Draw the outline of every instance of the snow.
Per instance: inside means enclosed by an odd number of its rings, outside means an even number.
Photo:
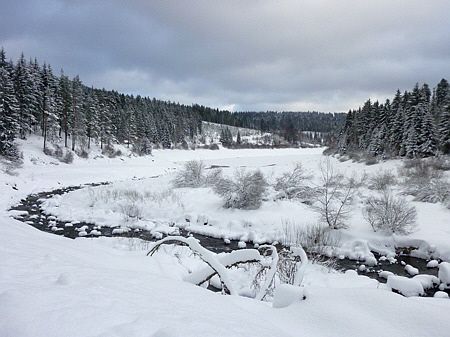
[[[389,275],[387,279],[387,286],[394,290],[398,291],[398,292],[407,297],[424,295],[425,293],[422,284],[419,280],[415,279],[411,279],[406,277],[393,275]]]
[[[379,277],[386,279],[388,279],[389,276],[394,275],[392,272],[388,271],[381,271],[378,273]]]
[[[439,265],[439,269],[438,276],[441,282],[450,286],[450,263],[448,262],[441,262]]]
[[[434,287],[437,285],[439,285],[440,281],[438,277],[437,277],[433,275],[421,274],[413,277],[414,280],[418,280],[422,285],[424,289],[429,289]]]
[[[242,150],[195,151],[163,150],[154,151],[153,157],[92,158],[85,160],[76,157],[72,165],[52,165],[53,160],[41,153],[40,144],[32,137],[22,142],[24,153],[24,165],[15,176],[0,174],[0,336],[28,337],[79,336],[184,336],[298,336],[299,332],[310,337],[349,336],[427,336],[448,337],[450,301],[431,298],[405,298],[389,291],[377,281],[350,271],[339,273],[309,263],[302,284],[308,291],[307,300],[293,303],[281,309],[274,308],[269,303],[239,296],[223,296],[183,281],[190,271],[174,256],[162,253],[154,257],[146,257],[149,243],[127,238],[78,238],[74,240],[41,231],[12,218],[7,209],[29,194],[66,186],[109,180],[117,187],[123,186],[142,190],[160,191],[183,161],[199,157],[208,164],[229,165],[228,173],[242,165],[252,168],[261,167],[266,175],[276,175],[299,160],[311,171],[316,170],[323,149]],[[184,223],[184,214],[203,215],[216,220],[215,224],[199,227],[225,239],[249,237],[252,231],[256,240],[279,240],[281,220],[274,212],[304,224],[316,221],[315,214],[307,205],[286,201],[266,203],[262,214],[221,209],[206,190],[193,191],[178,191],[183,198],[197,197],[184,205],[199,204],[196,212],[180,211]],[[372,232],[359,214],[360,205],[356,199],[349,230],[342,230],[343,257],[353,254],[365,264],[372,257],[370,251],[375,248],[392,253],[396,246],[406,242],[423,243],[421,253],[433,252],[435,258],[440,258],[449,250],[448,216],[450,211],[439,205],[417,203],[419,216],[419,231],[405,238]],[[60,205],[72,198],[81,202],[64,211],[67,222],[73,224],[88,217],[102,222],[98,213],[107,209],[77,208],[88,194],[87,189],[83,193],[71,192],[54,201]],[[336,165],[345,172],[366,170],[370,173],[383,168],[397,169],[399,162],[393,161],[370,166],[336,161]],[[164,223],[141,223],[137,225],[147,225],[151,228],[165,229]],[[407,279],[413,283],[415,292],[423,286],[419,280]],[[104,214],[103,222],[116,217],[114,213]],[[119,225],[126,225],[120,213],[117,218]],[[235,282],[237,276],[230,272],[230,282]],[[238,286],[237,293],[244,294],[246,289]],[[220,222],[228,217],[235,222]],[[176,216],[179,210],[171,209]]]
[[[408,264],[405,267],[405,271],[410,275],[412,276],[417,275],[419,274],[419,270],[416,268]]]
[[[435,298],[441,298],[448,299],[449,297],[448,293],[447,293],[443,291],[437,291],[434,295]]]
[[[432,260],[427,263],[427,268],[437,268],[439,264],[440,263],[436,260]]]
[[[273,308],[284,308],[289,306],[294,303],[302,300],[306,297],[305,293],[305,288],[292,285],[288,284],[284,284],[278,286],[275,291],[273,302],[272,304]]]

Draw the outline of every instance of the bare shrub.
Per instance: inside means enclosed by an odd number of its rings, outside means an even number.
[[[448,156],[435,156],[437,157],[432,157],[427,159],[430,166],[436,170],[447,171],[449,171],[450,169],[450,157]]]
[[[207,186],[213,186],[217,184],[222,178],[223,180],[223,173],[221,169],[212,169],[206,174],[204,184]]]
[[[120,150],[115,150],[114,146],[111,144],[107,144],[103,147],[102,151],[102,155],[103,154],[109,157],[110,158],[114,158],[123,154],[122,153]]]
[[[54,151],[51,148],[47,147],[45,149],[44,147],[43,153],[48,156],[52,156],[54,155]]]
[[[377,173],[369,179],[369,186],[368,184],[369,189],[381,191],[386,189],[396,184],[396,179],[395,175],[387,171],[379,171],[381,172]]]
[[[69,150],[67,150],[60,160],[60,161],[64,163],[69,164],[73,162],[74,158],[73,152]]]
[[[311,197],[313,192],[309,186],[305,185],[305,180],[306,180],[312,177],[307,174],[301,164],[302,163],[297,163],[292,171],[283,173],[280,177],[277,178],[274,187],[275,191],[279,192],[282,198],[292,199],[297,198],[306,198]]]
[[[178,188],[185,187],[189,187],[194,188],[203,186],[205,181],[204,172],[204,166],[202,162],[193,160],[185,163],[183,168],[179,171],[172,182],[174,186]]]
[[[263,174],[258,170],[251,172],[247,172],[244,170],[237,170],[234,175],[234,179],[226,178],[220,179],[214,186],[214,191],[222,197],[224,201],[224,207],[228,208],[251,209],[256,209],[261,206],[263,194],[266,192],[267,184]]]
[[[302,246],[306,251],[321,254],[325,253],[328,248],[338,247],[340,244],[340,237],[336,232],[332,232],[328,226],[318,224],[308,225],[301,225],[284,220],[282,229],[283,231],[282,242],[284,246]]]
[[[144,139],[139,140],[134,143],[131,150],[139,156],[151,155],[152,153],[153,145],[148,138],[142,138]]]
[[[370,224],[374,231],[378,231],[378,230],[405,235],[410,233],[415,229],[417,214],[415,207],[409,205],[407,201],[403,198],[395,198],[390,191],[385,190],[380,197],[370,197],[367,201],[367,203],[363,211],[364,219]]]
[[[440,178],[442,179],[431,179],[428,184],[420,185],[414,185],[405,189],[407,193],[415,196],[414,200],[419,201],[433,203],[442,202],[440,203],[445,203],[450,200],[450,184],[446,179]]]
[[[127,203],[120,205],[121,212],[125,215],[125,220],[128,221],[133,220],[137,220],[142,218],[142,210],[138,205],[131,203]]]
[[[54,156],[58,158],[62,158],[64,154],[63,149],[62,147],[56,144],[54,144]]]
[[[320,215],[323,222],[327,224],[330,228],[335,229],[347,228],[346,221],[349,215],[352,198],[356,189],[355,183],[356,179],[355,178],[347,179],[340,173],[336,172],[328,156],[320,165],[321,178],[322,186],[319,187],[317,201],[318,204],[315,208]]]
[[[15,176],[19,173],[15,172],[18,168],[22,167],[23,163],[23,154],[19,150],[16,144],[13,144],[7,148],[4,153],[0,155],[0,170],[11,176]]]
[[[450,182],[446,178],[440,168],[445,167],[444,160],[434,159],[412,159],[404,162],[404,166],[399,171],[400,174],[404,176],[404,193],[415,196],[414,200],[419,201],[435,203],[438,202],[446,203],[450,201]]]
[[[372,156],[369,156],[365,158],[365,164],[368,166],[370,166],[378,163],[378,159],[377,158]]]
[[[210,144],[208,148],[211,150],[219,150],[219,148],[218,144],[214,143],[212,144]]]

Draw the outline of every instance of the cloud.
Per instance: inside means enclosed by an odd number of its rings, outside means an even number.
[[[194,0],[190,1],[167,0],[163,1],[133,0],[128,1],[58,0],[10,2],[2,7],[3,14],[0,23],[0,43],[11,57],[17,57],[20,52],[50,63],[57,69],[63,67],[71,75],[79,74],[86,84],[190,104],[195,102],[216,107],[232,107],[236,110],[304,110],[345,111],[360,104],[369,97],[384,99],[391,96],[397,88],[409,89],[417,82],[427,82],[434,86],[442,77],[447,77],[450,60],[450,22],[448,18],[450,3],[445,0],[426,1],[406,0],[391,1],[381,0],[358,1],[354,0],[276,1],[267,0],[229,1]]]

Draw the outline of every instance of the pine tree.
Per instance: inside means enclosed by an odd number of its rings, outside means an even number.
[[[450,154],[450,104],[448,104],[447,104],[440,114],[440,117],[438,127],[438,135],[440,143],[440,148],[442,152],[446,154]],[[447,95],[448,99],[449,103],[450,103],[450,94]]]
[[[99,104],[96,96],[94,92],[93,88],[85,92],[84,99],[82,109],[83,109],[83,113],[85,117],[86,124],[85,128],[86,132],[86,137],[88,138],[88,142],[87,146],[90,150],[91,142],[91,138],[97,138],[99,133],[99,115],[98,117]]]
[[[72,94],[72,86],[68,77],[67,77],[62,70],[58,83],[58,94],[60,98],[60,103],[58,106],[58,112],[60,123],[60,128],[63,133],[64,131],[64,145],[67,149],[68,145],[69,126],[72,119],[72,101],[73,103]]]
[[[437,151],[437,142],[435,138],[436,134],[433,122],[433,118],[427,104],[421,104],[417,107],[422,117],[421,120],[420,134],[418,136],[419,146],[418,150],[421,156],[426,157],[435,155]]]
[[[20,137],[24,139],[26,138],[26,134],[32,131],[33,124],[36,122],[33,114],[33,110],[36,106],[36,103],[32,94],[33,90],[33,84],[24,55],[22,54],[15,68],[15,76],[14,80],[15,90],[19,108],[18,124]]]
[[[9,156],[13,155],[14,145],[14,141],[18,127],[17,123],[19,110],[18,105],[14,90],[13,82],[7,69],[5,60],[4,59],[4,51],[1,49],[0,60],[0,155],[4,155]]]
[[[41,125],[44,142],[43,144],[44,151],[46,150],[47,140],[55,140],[58,125],[57,106],[57,97],[56,92],[57,88],[55,79],[54,79],[51,67],[44,64],[42,72],[42,105],[41,103],[42,111],[42,125]]]
[[[237,144],[240,145],[241,145],[242,142],[241,139],[240,131],[238,130],[236,141]]]
[[[72,81],[72,118],[70,122],[70,128],[72,140],[72,151],[75,151],[76,143],[82,140],[82,138],[85,134],[85,120],[82,109],[83,90],[82,83],[77,75]]]

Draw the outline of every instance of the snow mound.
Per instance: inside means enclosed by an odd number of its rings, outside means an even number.
[[[294,286],[289,284],[281,284],[276,288],[272,305],[275,308],[282,308],[287,307],[294,303],[305,299],[306,295],[305,288],[301,287]]]
[[[413,277],[414,280],[418,280],[422,285],[424,289],[428,289],[432,288],[440,283],[440,280],[436,276],[424,274],[420,274]]]
[[[416,268],[408,264],[408,265],[405,266],[405,270],[409,275],[414,276],[419,274],[419,270]]]
[[[434,295],[435,298],[444,298],[448,299],[449,297],[448,293],[447,293],[443,291],[437,291]]]
[[[445,284],[450,285],[450,263],[448,262],[441,262],[439,265],[439,269],[438,276],[441,282]]]
[[[378,273],[379,277],[386,279],[388,279],[389,275],[390,276],[395,274],[389,271],[381,271]]]
[[[427,268],[437,268],[439,266],[439,262],[436,260],[432,260],[427,263]]]
[[[416,279],[411,279],[403,276],[389,275],[387,281],[387,286],[393,290],[397,291],[401,294],[407,297],[414,296],[420,296],[425,294],[424,289],[421,282]]]

